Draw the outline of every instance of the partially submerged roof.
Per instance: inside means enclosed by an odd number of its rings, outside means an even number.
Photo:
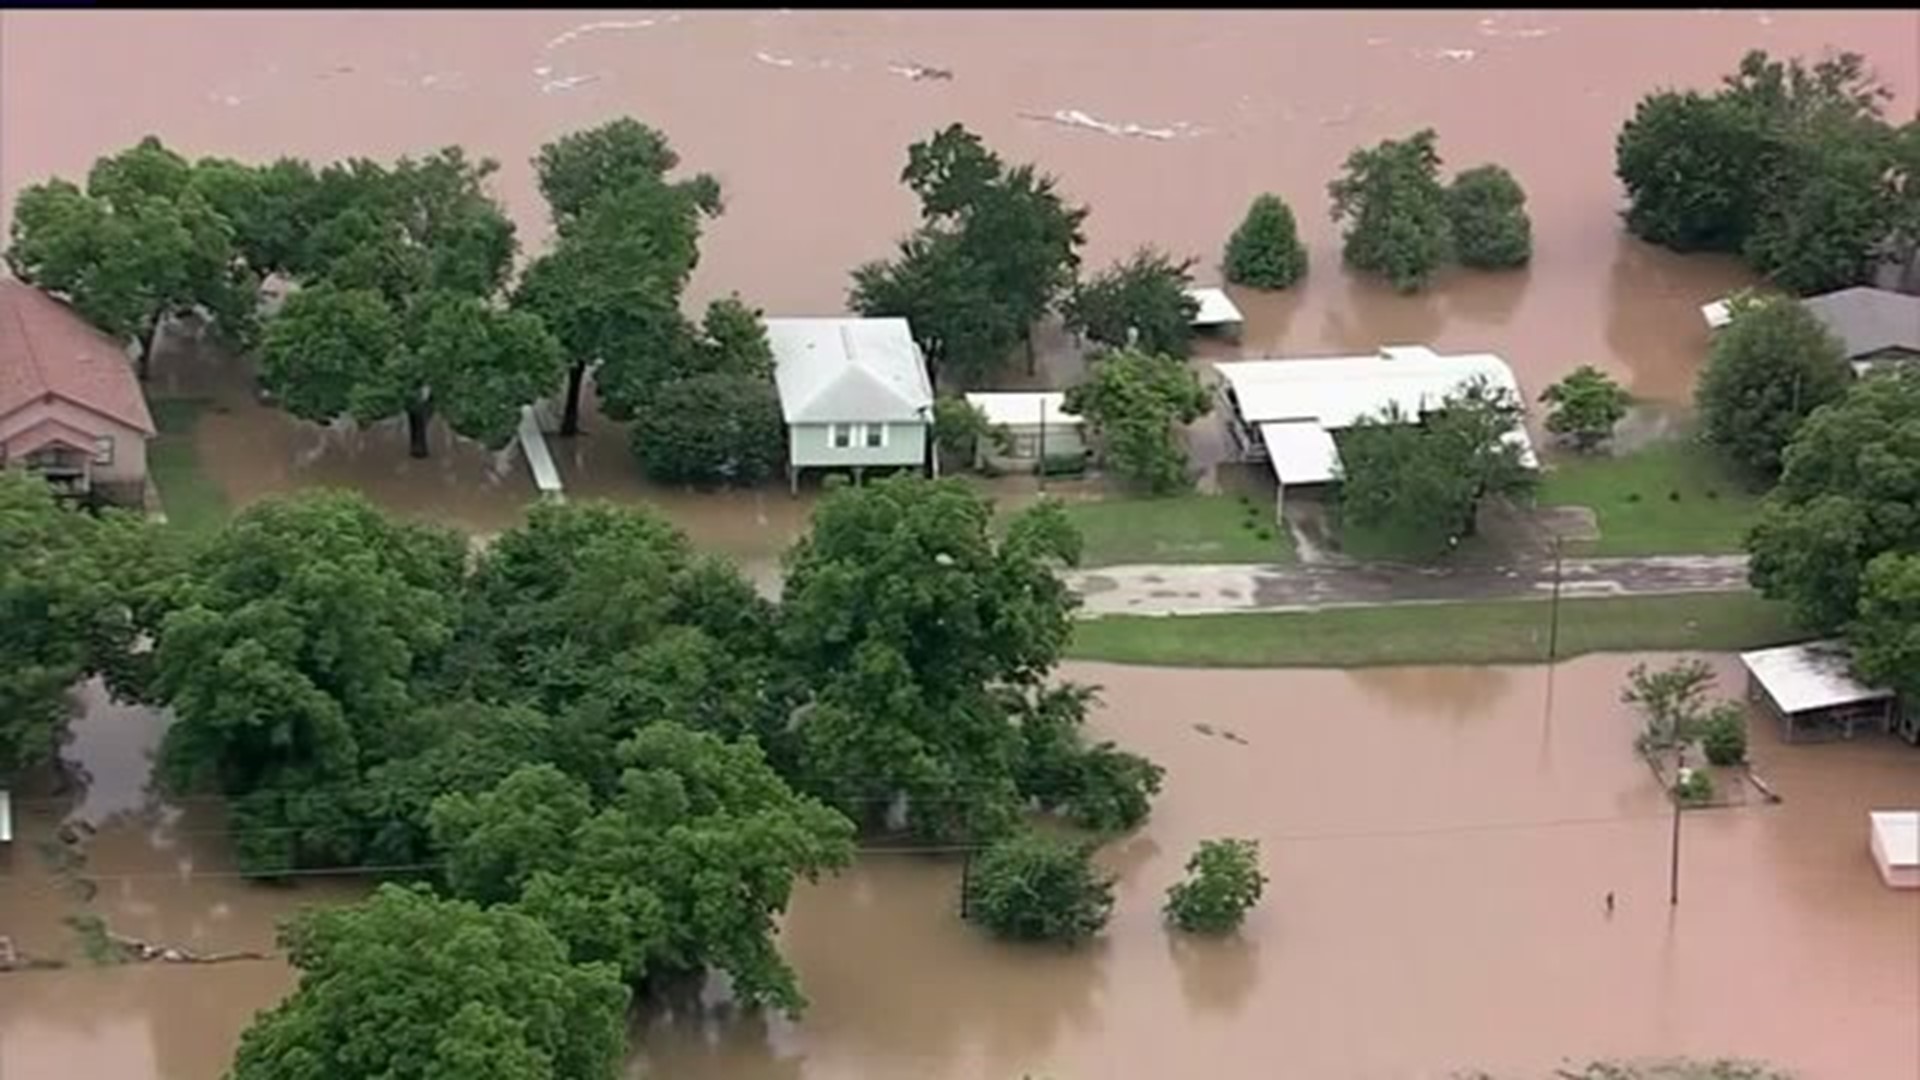
[[[1723,299],[1703,305],[1700,309],[1701,313],[1709,328],[1717,330],[1723,328],[1731,322],[1732,316],[1731,306],[1727,300]]]
[[[0,278],[0,416],[6,416],[36,401],[63,400],[152,436],[156,429],[124,345],[96,329],[64,303],[34,287],[11,279]]]
[[[1920,868],[1920,810],[1900,811],[1870,811],[1870,817],[1874,849],[1889,869]]]
[[[1890,690],[1865,686],[1855,680],[1850,673],[1850,657],[1844,645],[1837,640],[1822,640],[1740,653],[1740,660],[1782,711],[1794,713],[1887,699],[1894,695]]]
[[[1293,421],[1262,423],[1259,428],[1276,479],[1282,484],[1298,485],[1330,482],[1338,477],[1339,455],[1332,436],[1315,421]]]
[[[1849,288],[1802,300],[1803,305],[1840,339],[1849,358],[1860,358],[1891,349],[1897,349],[1920,353],[1920,297],[1887,290],[1861,286]]]
[[[925,422],[933,397],[925,365],[905,319],[899,318],[771,318],[764,321],[774,358],[776,383],[787,423],[882,422]]]
[[[1185,293],[1199,303],[1199,308],[1191,323],[1197,327],[1207,327],[1240,324],[1243,320],[1242,314],[1223,289],[1211,287],[1188,288]]]
[[[1390,346],[1371,356],[1282,360],[1259,360],[1216,363],[1215,368],[1232,388],[1241,420],[1252,427],[1275,422],[1312,421],[1328,432],[1340,431],[1395,404],[1411,418],[1433,408],[1478,377],[1522,400],[1514,373],[1502,359],[1490,354],[1439,355],[1422,346]],[[1538,464],[1523,425],[1508,437],[1521,448],[1523,461],[1531,468]]]
[[[997,426],[1079,426],[1084,422],[1083,417],[1062,411],[1065,394],[1060,392],[976,392],[965,394],[967,402],[980,410],[991,424]]]

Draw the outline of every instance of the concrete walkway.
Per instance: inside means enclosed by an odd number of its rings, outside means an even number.
[[[1431,569],[1394,566],[1133,565],[1104,567],[1068,572],[1063,576],[1083,598],[1082,618],[1109,615],[1164,615],[1296,611],[1328,608],[1550,597],[1553,589],[1553,565],[1549,563]],[[1561,591],[1566,598],[1741,591],[1749,588],[1745,555],[1567,559],[1562,564]]]

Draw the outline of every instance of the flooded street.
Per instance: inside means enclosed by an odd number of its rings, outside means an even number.
[[[1909,1080],[1920,1068],[1920,897],[1883,888],[1867,853],[1865,811],[1920,799],[1920,755],[1894,740],[1788,748],[1754,728],[1756,767],[1786,801],[1685,816],[1680,907],[1666,905],[1669,815],[1656,785],[1629,748],[1636,721],[1614,698],[1634,656],[1590,656],[1559,668],[1553,721],[1543,721],[1544,671],[1536,668],[1417,668],[1364,671],[1174,671],[1071,664],[1066,675],[1106,686],[1097,728],[1169,769],[1149,827],[1106,848],[1101,860],[1121,875],[1115,921],[1092,947],[1068,952],[994,944],[955,917],[958,865],[922,857],[873,854],[844,876],[799,891],[782,938],[813,1006],[799,1024],[687,1009],[638,1021],[634,1075],[685,1080],[836,1080],[1204,1076],[1233,1080],[1295,1075],[1336,1080],[1415,1080],[1470,1066],[1541,1071],[1563,1056],[1738,1053],[1801,1069],[1808,1080]],[[236,1033],[291,982],[278,961],[195,968],[74,969],[0,977],[0,1078],[112,1075],[118,1080],[201,1080],[219,1075]],[[93,908],[121,931],[199,947],[266,948],[273,916],[297,903],[352,895],[346,882],[286,891],[247,888],[213,874],[225,867],[211,822],[190,813],[170,824],[110,827],[94,840],[87,871],[101,878]],[[1238,939],[1208,943],[1172,937],[1159,925],[1159,899],[1198,839],[1226,834],[1260,838],[1270,887]],[[33,853],[60,811],[36,802],[0,893],[0,922],[26,947],[54,953],[62,916],[79,909]],[[111,739],[90,723],[70,751],[116,779],[143,727],[122,717]],[[1738,686],[1732,660],[1716,658],[1723,691]],[[1611,921],[1601,907],[1608,890],[1620,898]]]

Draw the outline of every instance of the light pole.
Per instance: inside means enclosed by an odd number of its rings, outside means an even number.
[[[1556,531],[1552,536],[1554,567],[1553,587],[1550,605],[1550,625],[1547,662],[1548,667],[1543,719],[1550,723],[1554,697],[1554,689],[1557,654],[1558,625],[1562,587],[1562,539]]]
[[[1684,743],[1676,741],[1674,783],[1670,786],[1669,797],[1672,803],[1672,826],[1670,846],[1670,906],[1678,906],[1678,878],[1680,863],[1681,819],[1683,797],[1679,789],[1685,757]]]

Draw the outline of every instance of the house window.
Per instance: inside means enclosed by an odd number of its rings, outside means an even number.
[[[868,448],[876,449],[885,447],[887,443],[887,425],[883,424],[864,425],[864,445]]]
[[[845,449],[853,446],[853,425],[836,423],[831,425],[831,443],[834,448]]]
[[[92,460],[94,465],[112,465],[114,458],[114,440],[112,436],[97,436],[94,441],[94,447]]]

